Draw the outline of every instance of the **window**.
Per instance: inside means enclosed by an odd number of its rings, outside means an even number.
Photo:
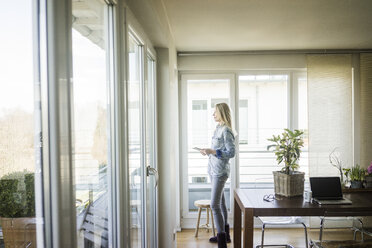
[[[130,201],[131,209],[130,213],[131,239],[131,247],[142,247],[143,216],[143,204],[142,191],[144,190],[142,181],[143,175],[143,168],[141,164],[141,109],[140,107],[142,83],[142,47],[134,36],[130,35],[129,38],[129,70],[128,93],[128,129],[129,170],[130,177],[129,181],[130,187]]]
[[[36,223],[43,223],[43,202],[41,185],[42,165],[41,154],[42,144],[40,82],[34,81],[34,75],[33,68],[38,66],[33,63],[33,20],[33,5],[38,1],[19,0],[21,1],[6,1],[1,3],[0,14],[0,27],[2,31],[2,37],[0,41],[0,70],[1,74],[0,87],[0,182],[1,216],[6,218],[19,217],[29,217],[27,226],[28,230],[19,228],[13,228],[13,222],[19,222],[12,219],[2,219],[1,227],[4,235],[5,247],[29,246],[34,247],[38,246],[43,247],[43,226],[36,227]]]
[[[147,63],[147,80],[145,80],[145,89],[146,121],[146,158],[146,162],[145,166],[150,167],[156,170],[158,169],[157,164],[156,154],[157,148],[155,117],[156,113],[156,99],[155,92],[156,80],[155,75],[156,63],[151,54],[148,50]],[[157,221],[158,215],[158,209],[157,193],[156,189],[157,185],[157,180],[155,176],[147,176],[146,207],[147,223],[146,227],[147,237],[147,242],[149,247],[156,247],[158,243],[158,225]]]
[[[210,199],[210,181],[207,172],[207,158],[200,155],[193,147],[209,147],[212,134],[216,125],[212,117],[215,103],[224,102],[229,104],[232,110],[233,120],[237,122],[239,144],[237,145],[239,153],[237,162],[234,158],[230,163],[230,177],[225,187],[225,196],[229,208],[231,197],[230,186],[238,185],[243,188],[252,187],[260,187],[273,188],[273,182],[272,171],[279,170],[274,152],[266,149],[270,143],[267,139],[282,132],[284,128],[300,129],[305,132],[304,136],[305,146],[301,155],[300,171],[308,172],[307,90],[307,82],[306,73],[301,71],[261,71],[240,72],[233,75],[201,74],[182,74],[182,85],[181,90],[182,108],[181,131],[182,147],[183,199],[183,227],[192,227],[192,221],[187,219],[195,218],[194,212],[196,208],[193,201],[200,199]],[[238,108],[236,114],[234,105],[235,101]]]
[[[77,222],[90,236],[78,235],[78,247],[84,247],[84,237],[95,246],[109,246],[112,241],[107,233],[100,238],[95,238],[93,233],[100,233],[109,228],[111,220],[109,220],[109,204],[111,197],[109,186],[111,165],[110,161],[109,136],[108,130],[110,122],[107,102],[108,102],[107,60],[106,39],[105,34],[107,27],[106,13],[108,9],[106,5],[90,0],[81,5],[73,5],[72,13],[74,18],[72,34],[73,81],[74,141],[74,153],[75,189],[77,213]],[[94,18],[95,23],[88,21]]]
[[[304,131],[304,147],[301,154],[300,165],[300,171],[308,172],[308,142],[307,119],[307,87],[306,74],[299,72],[260,72],[258,73],[249,73],[239,76],[239,179],[240,187],[273,187],[273,182],[272,171],[281,169],[280,165],[277,164],[276,157],[273,151],[266,148],[272,143],[267,140],[273,136],[282,133],[284,128],[297,129]]]
[[[193,149],[193,147],[205,148],[210,147],[213,133],[217,124],[213,119],[213,115],[215,104],[223,102],[231,105],[231,86],[233,81],[231,75],[186,75],[182,77],[182,86],[186,93],[183,97],[186,99],[186,104],[184,107],[187,119],[187,124],[182,129],[184,133],[181,137],[186,137],[184,141],[184,149],[186,156],[183,160],[185,164],[183,171],[187,180],[184,185],[184,194],[186,195],[183,206],[184,216],[188,216],[190,212],[194,212],[198,209],[194,205],[194,201],[201,199],[210,199],[210,179],[207,172],[208,160],[207,156],[202,156],[199,152]],[[230,207],[230,179],[228,179],[225,188],[225,198],[229,209]]]
[[[259,74],[243,75],[239,76],[239,133],[241,133],[241,138],[239,138],[239,171],[240,177],[239,179],[241,187],[246,187],[259,181],[266,180],[271,177],[272,170],[278,170],[273,152],[267,151],[267,147],[270,143],[267,139],[282,132],[283,129],[288,127],[288,110],[287,101],[289,78],[288,74],[267,74],[261,73]]]

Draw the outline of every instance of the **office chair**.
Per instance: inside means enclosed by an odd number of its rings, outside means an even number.
[[[319,241],[322,241],[324,228],[325,224],[325,221],[341,221],[350,220],[350,218],[353,222],[353,225],[351,229],[355,231],[354,232],[353,239],[356,240],[356,236],[359,231],[361,234],[361,240],[364,241],[364,234],[367,232],[364,230],[362,217],[332,217],[320,216],[321,221],[320,222]],[[357,223],[357,225],[354,224]]]
[[[364,240],[364,234],[370,234],[363,226],[363,222],[361,217],[354,217],[355,212],[351,211],[337,211],[333,212],[327,210],[321,218],[319,237],[319,241],[315,241],[311,240],[310,242],[310,246],[316,248],[322,248],[324,245],[333,243],[343,247],[356,247],[355,245],[360,245],[358,247],[372,247],[371,244]],[[344,220],[347,219],[353,219],[353,225],[352,229],[354,230],[354,235],[353,240],[331,240],[323,241],[323,234],[324,224],[326,220],[330,220],[337,221]],[[372,216],[372,210],[367,210],[365,211],[356,212],[362,216]],[[356,241],[356,235],[357,231],[361,233],[361,241]],[[366,246],[362,245],[367,242]],[[360,226],[356,226],[355,224],[356,223]],[[339,217],[344,216],[346,217]]]
[[[262,228],[261,245],[257,245],[256,248],[263,248],[266,246],[272,247],[276,246],[289,248],[293,248],[293,246],[289,244],[283,244],[265,245],[264,243],[264,239],[265,229],[267,226],[288,225],[302,225],[304,228],[305,236],[306,248],[308,248],[308,241],[307,228],[301,217],[297,216],[289,217],[264,217],[256,216],[262,223]],[[259,182],[266,181],[270,181],[270,182],[274,179],[270,178],[259,178],[255,179],[255,188],[259,188],[257,186],[258,180]],[[264,196],[264,201],[275,201],[275,195],[266,195],[268,196]]]
[[[261,245],[257,245],[256,248],[262,248],[266,246],[272,247],[276,246],[289,248],[293,248],[293,246],[289,244],[283,244],[265,245],[264,242],[264,235],[266,226],[285,225],[302,225],[304,228],[305,236],[306,248],[308,248],[308,243],[307,228],[301,217],[295,216],[293,217],[258,217],[262,223],[262,230]]]

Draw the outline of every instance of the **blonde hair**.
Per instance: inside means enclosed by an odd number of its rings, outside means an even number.
[[[227,126],[231,129],[232,129],[232,125],[231,112],[229,106],[225,103],[218,103],[215,105],[216,113],[220,119],[223,124]]]

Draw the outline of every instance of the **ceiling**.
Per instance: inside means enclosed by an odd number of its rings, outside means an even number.
[[[314,49],[372,49],[372,0],[157,0],[162,2],[166,12],[173,37],[178,51],[239,51],[262,50],[291,50]]]

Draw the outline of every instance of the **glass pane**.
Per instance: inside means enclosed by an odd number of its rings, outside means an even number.
[[[147,59],[147,71],[148,79],[145,83],[146,109],[146,166],[149,166],[153,168],[157,168],[154,155],[155,155],[155,132],[154,127],[155,119],[155,101],[154,97],[155,77],[155,62],[149,56]],[[148,247],[156,247],[157,228],[156,225],[156,212],[157,208],[156,199],[155,176],[147,176],[147,217],[148,221],[147,230]]]
[[[43,238],[42,227],[36,227],[36,215],[38,219],[38,223],[42,223],[42,211],[41,178],[41,126],[40,115],[41,111],[40,96],[40,86],[38,82],[34,83],[33,72],[33,39],[32,34],[33,30],[32,21],[33,8],[32,7],[33,1],[27,0],[2,1],[0,11],[0,28],[3,34],[0,40],[0,72],[1,76],[0,85],[0,205],[1,226],[0,231],[0,247],[11,247],[30,247],[43,246],[42,242]],[[39,241],[37,245],[37,235]]]
[[[154,137],[155,133],[154,126],[155,119],[154,117],[155,109],[154,92],[155,80],[154,75],[155,77],[154,66],[155,62],[149,56],[147,59],[147,73],[148,77],[145,82],[145,86],[146,116],[146,166],[150,166],[155,168],[154,159]]]
[[[276,75],[266,74],[258,74],[256,75],[249,75],[239,76],[239,132],[240,137],[239,142],[240,143],[239,150],[240,179],[241,187],[257,187],[257,184],[272,182],[272,171],[278,169],[273,151],[267,151],[267,147],[270,143],[267,139],[282,132],[283,129],[287,127],[287,92],[288,76],[280,74]]]
[[[206,148],[211,146],[211,141],[215,128],[217,124],[213,118],[214,107],[216,103],[224,102],[228,104],[230,103],[230,79],[210,79],[206,80],[187,80],[187,98],[188,140],[188,179],[189,201],[189,211],[196,211],[197,209],[194,205],[194,201],[202,199],[210,199],[211,188],[210,181],[207,170],[208,162],[208,158],[191,148],[196,147]],[[225,197],[228,209],[230,205],[230,177],[225,186]]]
[[[73,5],[73,28],[72,32],[73,64],[73,79],[74,141],[74,162],[75,170],[77,222],[79,230],[77,234],[78,240],[78,247],[108,247],[111,241],[108,234],[109,220],[109,203],[111,199],[108,186],[110,166],[108,144],[108,129],[107,82],[105,39],[106,24],[105,19],[105,5],[93,0],[88,0],[80,5]]]
[[[134,39],[130,35],[129,44],[129,69],[128,96],[128,126],[129,170],[130,176],[129,180],[130,186],[130,208],[131,247],[142,247],[142,195],[141,193],[143,189],[142,184],[141,150],[141,115],[140,106],[141,89],[140,85],[141,79],[141,48]]]

